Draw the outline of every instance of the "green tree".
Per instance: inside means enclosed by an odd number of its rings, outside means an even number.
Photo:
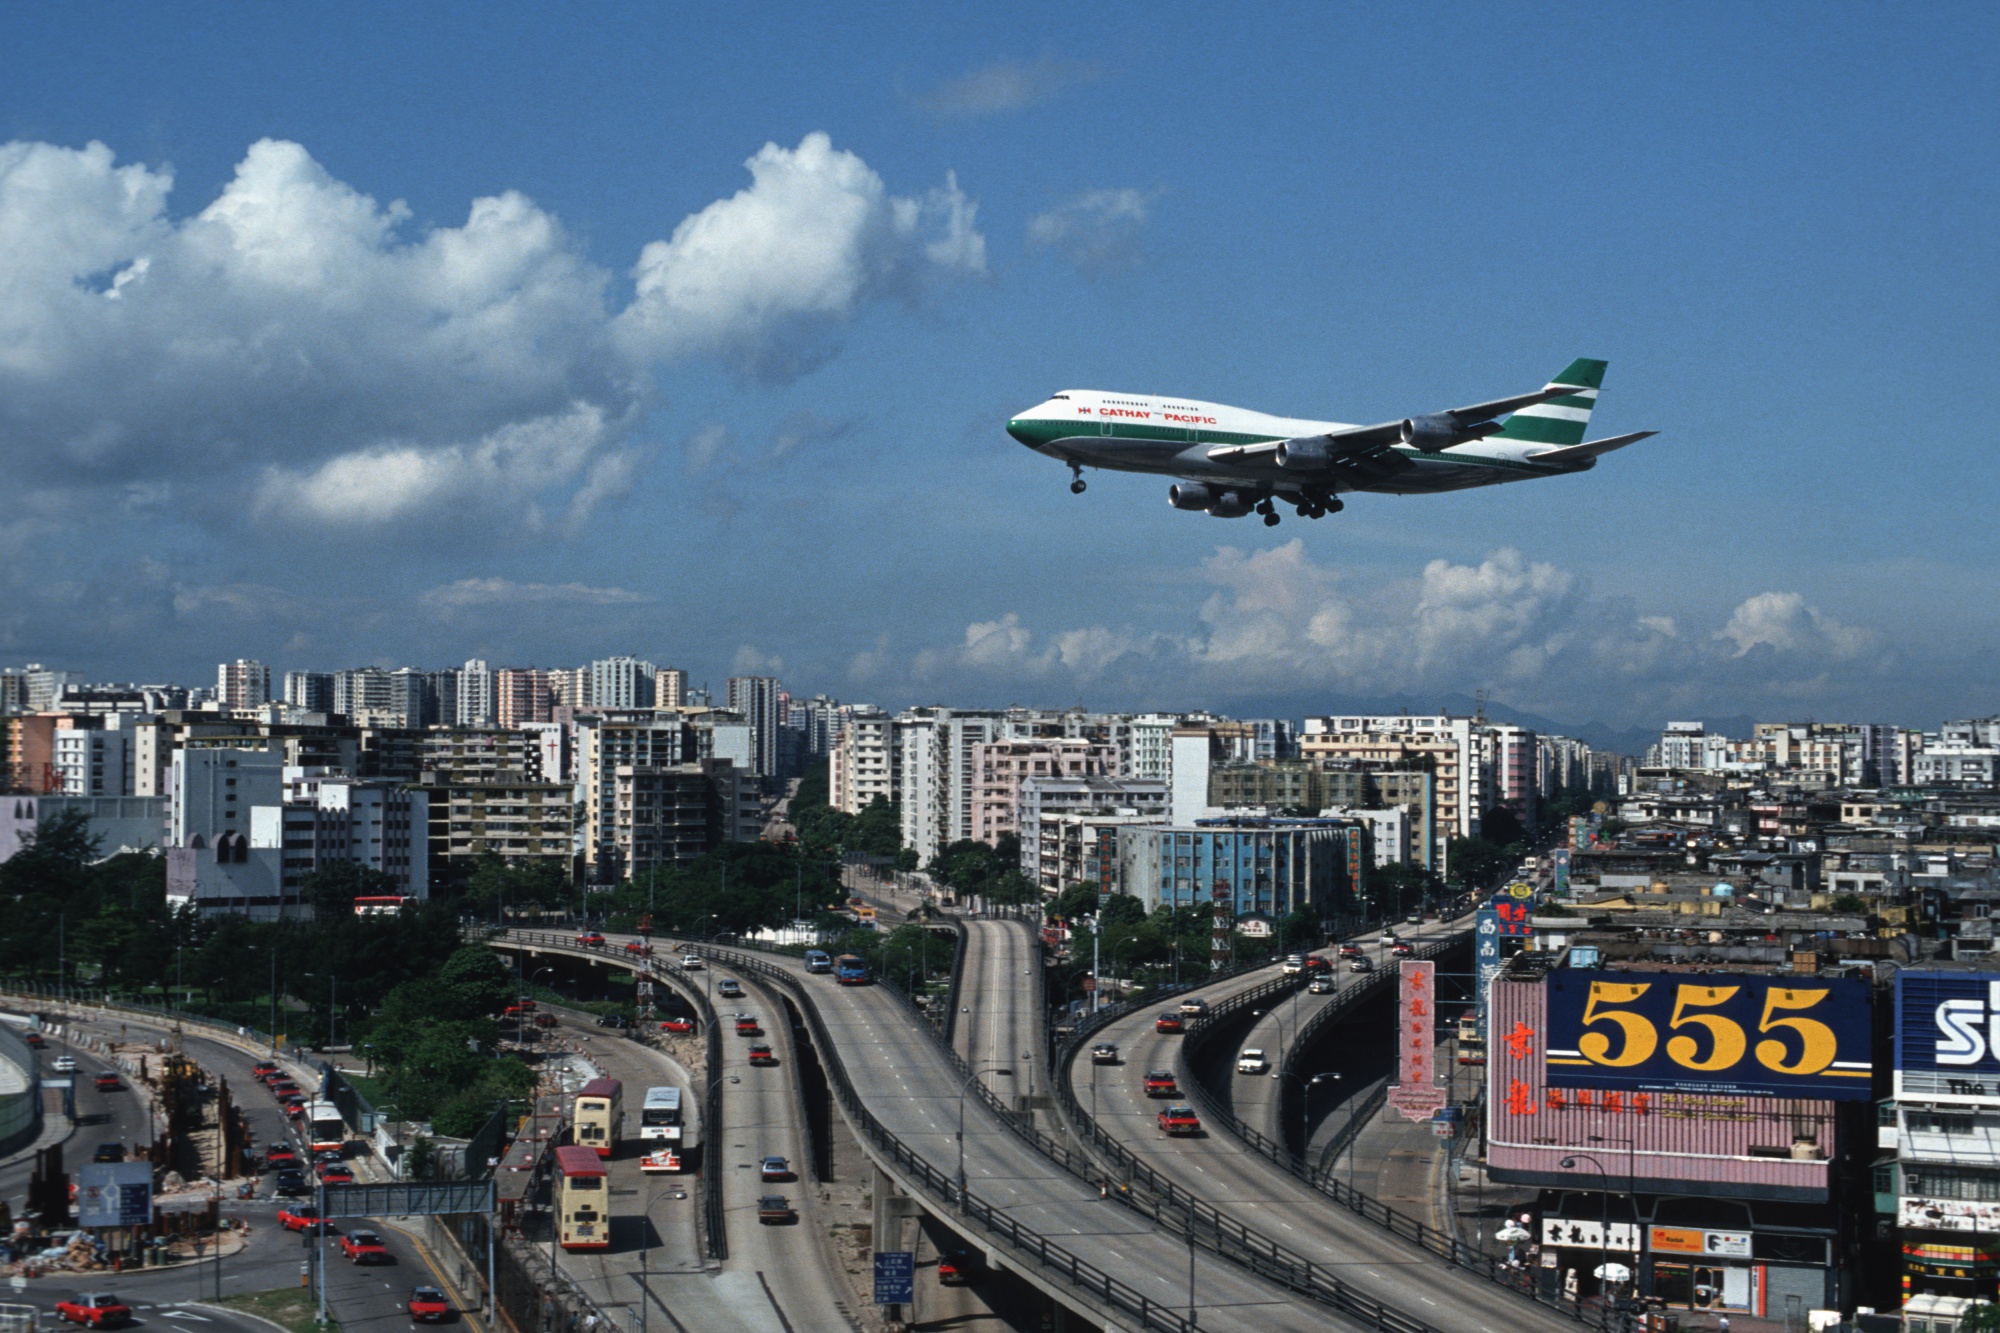
[[[339,914],[352,915],[354,898],[366,896],[391,896],[400,892],[397,882],[386,873],[364,866],[357,861],[332,861],[303,875],[300,880],[300,894],[314,909],[316,915],[323,917]]]

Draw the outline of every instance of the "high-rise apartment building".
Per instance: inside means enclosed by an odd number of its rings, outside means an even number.
[[[727,708],[740,714],[750,726],[752,745],[752,775],[761,779],[779,775],[779,710],[780,681],[773,676],[739,676],[728,678]]]
[[[905,711],[896,718],[897,781],[903,844],[928,861],[948,844],[973,838],[972,797],[977,782],[972,747],[997,738],[1005,724],[1005,715],[997,711],[958,710],[944,707],[924,707]]]
[[[494,725],[497,719],[495,700],[495,675],[485,660],[471,659],[456,674],[456,694],[454,716],[449,720],[462,727],[482,727]]]
[[[657,708],[681,708],[687,703],[688,687],[688,677],[684,669],[662,668],[656,671],[654,679],[654,703]]]
[[[284,676],[285,703],[308,712],[329,713],[337,711],[334,706],[334,677],[332,673],[305,671],[290,671]]]
[[[654,707],[655,684],[658,668],[651,664],[626,655],[594,661],[590,667],[590,706],[598,708],[623,709]]]
[[[18,713],[25,710],[27,696],[27,679],[24,673],[12,671],[0,671],[0,715]]]
[[[829,806],[848,814],[858,814],[878,797],[893,805],[899,799],[898,774],[895,751],[897,732],[893,720],[882,710],[869,704],[843,707],[838,738],[829,757]]]
[[[258,707],[271,700],[270,668],[262,662],[250,659],[239,659],[218,665],[216,695],[217,701],[226,707],[234,709],[248,709]]]
[[[495,708],[498,724],[505,728],[518,728],[531,723],[545,723],[550,721],[553,700],[550,683],[550,673],[536,668],[506,668],[497,673],[494,686]]]
[[[1077,739],[999,740],[972,745],[971,838],[993,845],[1008,834],[1020,835],[1019,801],[1022,784],[1032,778],[1083,778],[1111,776],[1117,766],[1117,751],[1112,745]]]
[[[333,684],[333,712],[356,721],[365,714],[387,714],[392,706],[390,673],[379,668],[367,667],[342,671],[335,674]]]

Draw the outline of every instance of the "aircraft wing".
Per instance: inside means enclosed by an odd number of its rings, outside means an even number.
[[[1528,455],[1528,461],[1547,464],[1569,464],[1586,463],[1603,454],[1654,436],[1658,431],[1643,431],[1591,441],[1571,446],[1551,449]]]
[[[1372,463],[1374,469],[1398,470],[1409,461],[1392,452],[1395,444],[1407,442],[1427,451],[1476,440],[1502,429],[1494,418],[1575,392],[1574,386],[1552,385],[1534,392],[1452,409],[1422,417],[1350,428],[1321,435],[1247,445],[1220,445],[1207,450],[1209,458],[1218,462],[1269,458],[1281,466],[1306,471],[1331,470]]]

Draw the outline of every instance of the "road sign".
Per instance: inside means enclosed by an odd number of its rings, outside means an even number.
[[[914,1303],[914,1253],[907,1251],[877,1252],[874,1256],[874,1302],[879,1305],[901,1305]]]
[[[1433,1085],[1393,1086],[1387,1094],[1387,1101],[1411,1122],[1423,1122],[1431,1120],[1436,1111],[1447,1103],[1448,1095],[1445,1089]]]
[[[472,1214],[490,1214],[496,1207],[496,1187],[491,1179],[483,1181],[322,1185],[325,1219],[365,1217]]]
[[[152,1165],[148,1162],[86,1163],[79,1167],[77,1188],[78,1224],[85,1227],[142,1226],[152,1223]]]

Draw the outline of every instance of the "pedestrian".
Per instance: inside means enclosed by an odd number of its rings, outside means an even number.
[[[1729,1333],[1730,1325],[1730,1320],[1726,1314],[1720,1317],[1718,1324],[1719,1333]]]

